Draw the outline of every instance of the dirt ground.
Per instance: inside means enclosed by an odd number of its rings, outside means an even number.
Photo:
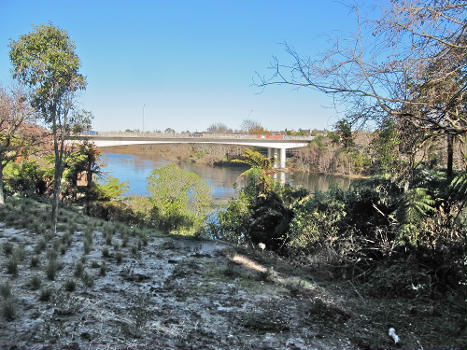
[[[62,232],[53,237],[27,229],[13,228],[0,217],[0,275],[2,308],[0,318],[0,349],[393,349],[466,349],[465,311],[460,311],[453,305],[458,301],[406,300],[374,297],[350,281],[337,278],[327,271],[295,266],[263,252],[249,252],[221,242],[176,239],[158,234],[147,236],[119,233],[117,228],[111,237],[103,232],[105,224],[93,219],[92,230],[87,229],[87,218],[82,218],[71,237]],[[57,274],[52,279],[48,276],[49,260],[58,262]],[[388,335],[389,327],[394,327],[401,340],[397,346]],[[17,264],[17,272],[8,265],[15,253]],[[86,253],[83,241],[91,235],[92,243]]]

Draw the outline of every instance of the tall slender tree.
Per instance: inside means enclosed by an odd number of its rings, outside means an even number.
[[[53,146],[55,158],[54,185],[52,208],[52,216],[53,232],[56,232],[61,183],[63,171],[63,162],[65,150],[65,139],[80,125],[89,123],[89,115],[78,113],[76,109],[75,101],[78,92],[86,87],[85,77],[79,72],[80,62],[79,58],[75,51],[75,44],[69,37],[66,31],[49,24],[34,27],[32,32],[23,35],[16,41],[10,41],[10,57],[13,67],[13,76],[32,90],[32,106],[40,113],[45,124],[50,127],[53,135]]]

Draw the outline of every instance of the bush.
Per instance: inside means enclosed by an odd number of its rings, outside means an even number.
[[[153,224],[157,227],[165,231],[170,231],[181,228],[187,228],[194,227],[193,232],[200,228],[209,208],[211,200],[208,185],[197,174],[180,169],[176,164],[169,164],[159,169],[155,169],[147,179],[148,185],[148,191],[150,195],[152,207],[151,212],[151,219]]]

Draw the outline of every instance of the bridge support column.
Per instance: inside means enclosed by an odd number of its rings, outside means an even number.
[[[267,148],[267,155],[268,159],[271,159],[272,157],[272,148]]]
[[[280,151],[280,168],[285,168],[286,166],[286,150],[285,148],[281,148]]]
[[[280,159],[279,158],[279,149],[274,149],[273,151],[273,155],[274,161],[273,168],[279,168],[280,164],[279,163]]]

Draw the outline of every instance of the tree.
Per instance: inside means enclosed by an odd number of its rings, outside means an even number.
[[[335,132],[337,137],[336,139],[337,143],[339,143],[345,148],[343,149],[350,150],[354,145],[354,144],[351,127],[350,123],[345,120],[340,120],[336,123],[335,128]]]
[[[46,125],[50,126],[53,136],[53,146],[55,162],[53,200],[52,204],[52,216],[53,232],[56,232],[61,183],[63,171],[63,162],[65,151],[65,141],[70,134],[83,128],[90,127],[91,114],[78,111],[75,102],[76,96],[79,91],[85,89],[86,85],[85,77],[79,73],[80,61],[75,51],[75,44],[71,40],[66,32],[50,24],[46,25],[35,26],[32,32],[21,36],[17,41],[10,41],[10,59],[13,65],[13,77],[32,89],[32,105],[41,115]]]
[[[452,173],[452,149],[453,138],[464,144],[467,127],[466,103],[467,99],[467,23],[465,19],[467,1],[459,0],[433,1],[421,0],[393,0],[389,8],[384,9],[380,17],[375,20],[360,21],[359,9],[355,8],[358,26],[356,35],[349,38],[335,40],[335,46],[318,59],[304,56],[285,43],[285,48],[291,58],[291,64],[283,64],[274,58],[272,76],[268,78],[261,77],[257,84],[262,87],[272,84],[285,84],[302,87],[309,87],[334,96],[336,104],[344,107],[348,121],[365,123],[370,120],[380,125],[389,114],[397,121],[412,125],[417,130],[424,130],[429,138],[447,138],[447,173],[449,178]]]
[[[268,133],[260,123],[256,121],[247,119],[241,123],[241,130],[246,133],[249,134],[263,134]]]
[[[33,132],[36,115],[26,102],[26,98],[24,93],[18,89],[9,94],[2,88],[0,88],[0,206],[4,205],[3,172],[6,165],[16,159],[21,155],[26,155],[31,147],[37,144],[42,139],[38,133],[38,128]]]
[[[182,227],[188,227],[193,226],[198,229],[209,206],[211,200],[209,186],[197,174],[183,170],[175,164],[169,164],[161,168],[153,170],[149,177],[147,178],[148,190],[153,208],[152,215],[157,224],[160,228],[168,231]]]
[[[212,124],[207,128],[207,132],[214,134],[225,134],[230,133],[233,131],[228,126],[223,123],[219,122],[217,122]]]

